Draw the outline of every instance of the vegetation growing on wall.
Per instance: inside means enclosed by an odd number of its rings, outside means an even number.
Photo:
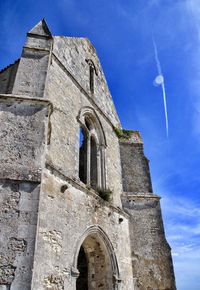
[[[109,202],[110,201],[112,196],[112,192],[109,188],[107,189],[99,189],[101,188],[97,189],[98,192],[100,197],[104,200]]]
[[[122,138],[129,139],[134,132],[133,130],[128,130],[122,129],[115,127],[114,126],[114,130],[116,134],[118,137],[118,138]]]

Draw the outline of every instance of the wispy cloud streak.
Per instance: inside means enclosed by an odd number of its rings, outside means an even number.
[[[164,108],[165,114],[166,132],[167,138],[168,136],[169,129],[168,122],[168,115],[167,108],[166,95],[165,84],[163,75],[159,59],[158,54],[157,45],[156,45],[154,37],[152,35],[152,39],[154,48],[155,59],[158,72],[158,76],[156,77],[155,82],[157,85],[161,85],[163,97]]]

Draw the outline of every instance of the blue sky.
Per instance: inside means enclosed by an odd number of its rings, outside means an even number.
[[[150,161],[154,192],[162,196],[162,208],[167,238],[172,248],[177,285],[178,290],[200,290],[200,199],[199,195],[200,179],[200,38],[200,0],[81,0],[48,0],[44,1],[18,0],[0,0],[0,67],[2,68],[20,57],[21,49],[25,40],[25,34],[44,16],[53,35],[76,36],[87,36],[96,48],[106,76],[108,84],[124,128],[140,130],[145,144],[145,152]],[[158,55],[164,78],[168,112],[169,126],[169,138],[166,137],[165,119],[162,88],[154,85],[155,78],[158,74],[155,58],[152,36],[153,34],[157,47]]]

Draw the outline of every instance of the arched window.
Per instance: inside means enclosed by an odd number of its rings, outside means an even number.
[[[101,188],[105,188],[105,156],[105,150],[106,146],[105,141],[105,137],[100,123],[96,114],[92,108],[84,107],[80,113],[78,119],[80,123],[80,136],[79,159],[79,177],[81,181],[94,189]]]

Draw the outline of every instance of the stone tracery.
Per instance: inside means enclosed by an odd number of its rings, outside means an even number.
[[[101,124],[96,114],[93,109],[88,107],[84,107],[81,111],[79,115],[78,119],[80,123],[80,137],[79,160],[79,177],[82,182],[90,186],[95,189],[100,188],[105,188],[105,153],[106,143],[105,138]]]

